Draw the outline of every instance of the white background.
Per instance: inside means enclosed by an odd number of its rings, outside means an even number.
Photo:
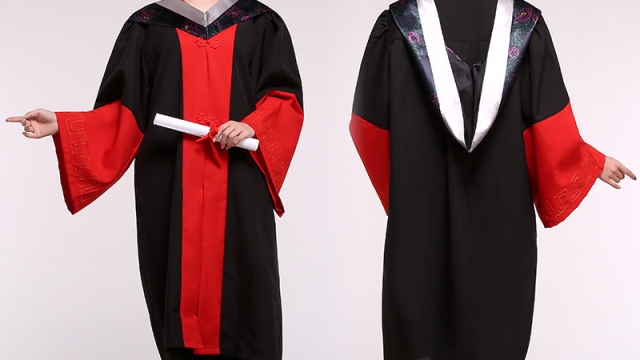
[[[285,360],[382,359],[380,307],[383,245],[386,219],[347,133],[357,73],[368,35],[379,13],[388,6],[387,0],[336,0],[314,1],[271,0],[266,2],[281,14],[292,32],[305,88],[306,124],[282,195],[288,212],[279,223],[279,246],[284,314]],[[0,359],[157,359],[138,276],[132,171],[91,207],[73,217],[66,212],[59,183],[52,140],[32,141],[22,138],[19,125],[0,123]],[[559,228],[539,231],[540,256],[536,312],[529,356],[530,360],[581,359],[640,359],[640,266],[637,261],[640,250],[640,184],[628,180],[618,192],[599,181],[580,208]],[[90,110],[113,43],[124,20],[149,0],[82,1],[78,0],[1,1],[0,22],[0,119],[39,107],[60,110]],[[639,95],[637,20],[640,2],[632,0],[614,1],[540,0],[535,3],[543,12],[552,32],[583,137],[605,153],[616,157],[640,173],[637,103]],[[510,176],[507,168],[501,176]]]

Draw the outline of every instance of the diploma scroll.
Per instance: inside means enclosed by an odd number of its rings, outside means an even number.
[[[206,136],[210,131],[210,127],[203,125],[176,118],[161,114],[156,114],[154,121],[154,125],[162,127],[184,133],[200,137]],[[236,145],[237,147],[252,151],[257,151],[259,144],[259,140],[254,138],[248,138],[241,141]]]

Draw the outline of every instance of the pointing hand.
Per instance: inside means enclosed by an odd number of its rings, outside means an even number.
[[[23,135],[28,138],[37,139],[56,134],[59,130],[57,120],[55,113],[48,110],[39,109],[30,112],[23,116],[11,117],[6,120],[7,122],[20,123],[24,128]]]

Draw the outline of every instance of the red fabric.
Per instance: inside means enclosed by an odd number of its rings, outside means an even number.
[[[564,110],[553,116],[532,126],[524,132],[528,168],[533,199],[541,219],[545,227],[553,227],[565,220],[578,206],[587,194],[603,169],[605,156],[583,141],[578,131],[573,113],[569,103]]]
[[[302,109],[295,95],[291,93],[273,90],[264,96],[257,104],[257,109],[246,117],[243,121],[254,129],[256,133],[256,138],[260,140],[259,150],[251,154],[265,176],[273,200],[276,213],[281,217],[284,213],[284,208],[279,194],[291,162],[300,134],[304,117]]]
[[[56,113],[59,128],[59,133],[53,136],[58,159],[61,181],[66,205],[71,213],[75,214],[94,201],[115,183],[126,171],[134,159],[143,136],[131,111],[118,101],[88,112],[60,112]]]
[[[227,201],[228,171],[228,152],[185,133],[183,140],[183,228],[181,305],[180,309],[185,347],[194,349],[195,354],[220,354],[220,325]],[[217,47],[203,45],[201,39],[180,30],[176,30],[180,41],[183,65],[184,115],[185,120],[196,122],[207,121],[211,124],[222,124],[229,119],[233,59],[236,25],[214,36]]]
[[[220,165],[220,161],[218,157],[218,152],[216,148],[215,137],[219,130],[219,122],[215,118],[208,116],[202,115],[196,119],[196,123],[203,125],[208,126],[210,130],[206,135],[198,139],[196,142],[200,143],[204,143],[211,147],[214,163],[217,165]]]
[[[380,128],[376,126],[355,114],[353,114],[350,126],[350,132],[355,145],[369,176],[387,214],[389,209],[389,202],[388,198],[389,194],[390,170],[390,144],[389,131]]]

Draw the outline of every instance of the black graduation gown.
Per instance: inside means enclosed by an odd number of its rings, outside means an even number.
[[[523,1],[515,1],[509,55],[505,49],[503,56],[508,58],[503,97],[495,121],[482,141],[473,150],[469,150],[468,133],[473,134],[478,115],[479,89],[484,79],[484,69],[496,1],[475,2],[437,2],[450,61],[463,107],[465,138],[460,141],[453,136],[439,110],[439,91],[435,88],[415,0],[402,0],[392,5],[377,20],[366,48],[357,86],[350,130],[360,156],[388,215],[383,280],[383,327],[385,360],[516,360],[525,358],[529,342],[533,310],[537,254],[534,203],[545,226],[553,226],[564,220],[580,203],[602,170],[604,156],[582,141],[577,130],[549,32],[538,10]]]
[[[290,36],[281,18],[266,6],[254,0],[222,0],[205,14],[179,0],[165,0],[138,10],[125,24],[116,42],[93,111],[57,113],[61,133],[54,136],[66,203],[73,214],[97,198],[117,181],[135,158],[135,186],[140,270],[155,339],[162,359],[190,358],[196,355],[223,355],[243,359],[282,359],[281,311],[274,210],[281,216],[284,210],[278,195],[296,147],[303,119],[301,84]],[[253,127],[261,145],[256,153],[234,147],[227,152],[212,144],[210,136],[202,139],[153,125],[153,118],[158,113],[210,126],[212,130],[229,120],[243,121]]]

